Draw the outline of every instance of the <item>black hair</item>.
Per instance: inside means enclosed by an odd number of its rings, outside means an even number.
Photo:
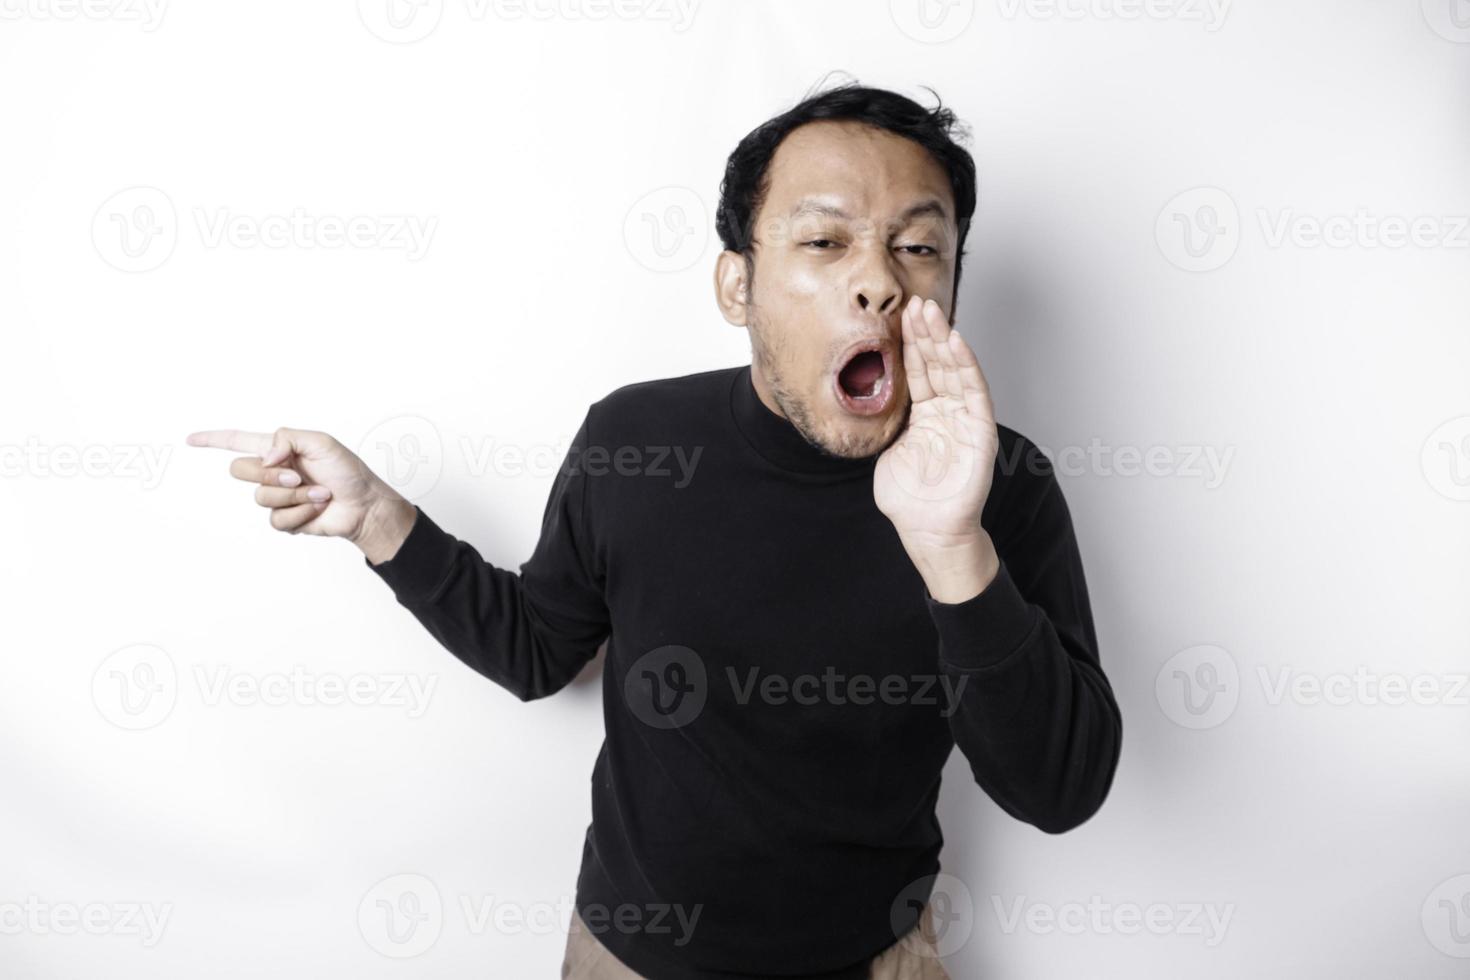
[[[856,121],[899,135],[923,146],[947,173],[954,200],[957,231],[954,288],[957,297],[964,245],[976,205],[976,168],[972,156],[955,137],[966,142],[971,134],[951,109],[943,106],[936,91],[928,89],[936,101],[932,110],[896,92],[861,85],[853,81],[804,97],[799,103],[755,128],[741,140],[727,160],[715,221],[724,249],[740,253],[745,259],[748,273],[753,274],[752,246],[755,220],[769,187],[768,168],[779,144],[791,131],[804,124],[821,120]]]

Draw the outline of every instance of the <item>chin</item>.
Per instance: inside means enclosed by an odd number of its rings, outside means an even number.
[[[907,404],[900,413],[894,405],[892,410],[881,415],[855,416],[837,407],[825,421],[823,438],[814,442],[830,455],[850,459],[864,459],[881,453],[894,443],[902,430],[907,414]]]

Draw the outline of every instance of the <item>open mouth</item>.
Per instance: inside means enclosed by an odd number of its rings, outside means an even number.
[[[840,404],[850,413],[858,415],[875,415],[888,407],[893,395],[892,358],[888,350],[875,343],[867,343],[849,352],[847,359],[836,374],[834,387]]]

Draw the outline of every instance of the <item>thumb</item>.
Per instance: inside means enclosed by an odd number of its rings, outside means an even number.
[[[271,448],[262,456],[261,463],[266,467],[277,465],[294,453],[309,455],[314,451],[325,449],[330,441],[330,437],[320,432],[283,427],[275,431]]]

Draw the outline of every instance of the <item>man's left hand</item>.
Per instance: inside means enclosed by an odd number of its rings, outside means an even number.
[[[999,442],[988,386],[975,355],[936,302],[914,296],[901,314],[904,368],[912,404],[908,425],[875,463],[874,495],[877,506],[891,521],[934,598],[943,602],[960,602],[982,592],[998,572],[999,560],[979,517],[990,491]]]

